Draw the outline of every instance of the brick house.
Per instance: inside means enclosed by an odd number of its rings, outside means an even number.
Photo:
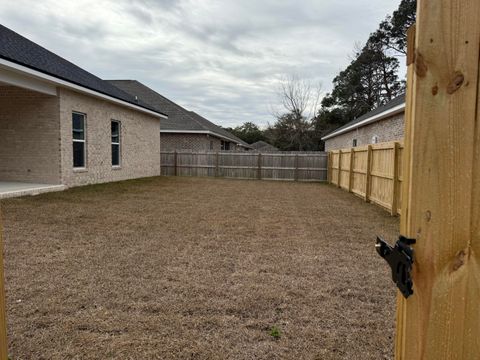
[[[0,197],[28,194],[58,190],[74,186],[160,175],[160,119],[167,119],[166,115],[86,71],[10,30],[0,24]]]
[[[249,145],[237,137],[194,112],[189,111],[143,84],[135,80],[111,80],[110,83],[155,108],[160,109],[168,115],[168,120],[162,120],[162,125],[160,130],[161,138],[161,151],[185,150],[192,151],[225,151],[232,150],[241,151],[250,149]]]
[[[350,122],[321,138],[325,143],[325,151],[359,146],[376,143],[400,140],[404,138],[405,95],[401,95],[382,106]]]

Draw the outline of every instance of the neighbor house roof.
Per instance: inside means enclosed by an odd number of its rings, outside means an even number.
[[[194,112],[188,110],[170,100],[143,84],[135,80],[110,80],[109,82],[114,85],[133,96],[137,97],[155,108],[160,108],[167,113],[169,119],[162,121],[160,133],[204,133],[219,137],[236,143],[246,147],[250,147],[249,145],[234,135]]]
[[[145,109],[166,117],[164,113],[157,108],[154,108],[145,103],[139,101],[129,94],[72,63],[0,24],[0,65],[5,68],[19,72],[31,70],[28,74],[33,76],[43,74],[49,76],[41,78],[47,80],[58,79],[70,84],[76,85],[82,89],[87,89],[95,93],[104,95],[108,98],[112,98],[131,105],[136,108],[140,108]],[[12,63],[16,65],[12,67]]]
[[[258,141],[250,145],[254,150],[275,151],[278,151],[279,149],[272,145],[264,141]]]
[[[326,140],[361,127],[386,118],[405,111],[405,94],[403,94],[393,99],[384,105],[377,108],[361,116],[338,128],[328,134],[321,139]]]

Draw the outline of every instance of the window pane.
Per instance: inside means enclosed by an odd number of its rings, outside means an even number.
[[[85,167],[85,143],[81,142],[73,142],[73,163],[74,167]]]
[[[115,121],[112,121],[111,124],[111,132],[112,142],[117,143],[119,143],[120,135],[120,126],[119,122]]]
[[[112,144],[112,166],[119,166],[120,164],[120,145],[116,144]]]
[[[72,116],[73,139],[81,140],[85,140],[85,119],[84,115],[80,114],[73,113]]]

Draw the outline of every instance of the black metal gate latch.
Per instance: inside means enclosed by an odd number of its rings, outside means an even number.
[[[413,294],[413,282],[411,276],[411,272],[414,259],[414,251],[410,245],[415,244],[416,240],[407,238],[401,235],[393,248],[381,238],[377,236],[376,249],[380,256],[385,259],[392,269],[392,278],[403,295],[406,298]]]

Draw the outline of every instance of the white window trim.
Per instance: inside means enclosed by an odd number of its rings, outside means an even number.
[[[111,122],[112,123],[114,122],[118,124],[118,128],[119,134],[118,139],[119,139],[118,143],[114,142],[111,139],[111,145],[118,145],[119,151],[119,164],[117,165],[113,165],[112,163],[112,168],[115,169],[121,169],[122,165],[122,144],[121,146],[122,138],[121,134],[122,132],[122,125],[121,121],[112,119]]]
[[[87,160],[88,162],[87,155],[87,115],[84,113],[76,111],[72,111],[72,114],[82,115],[84,119],[84,130],[83,128],[84,134],[84,139],[82,140],[73,138],[73,118],[72,121],[72,145],[76,142],[80,143],[84,143],[83,151],[84,153],[84,166],[79,167],[75,167],[73,159],[73,153],[72,156],[72,166],[74,171],[82,172],[87,170]]]

